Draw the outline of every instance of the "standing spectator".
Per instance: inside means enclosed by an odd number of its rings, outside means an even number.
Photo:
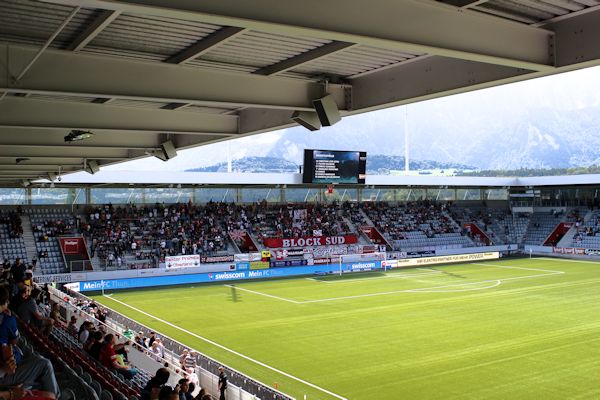
[[[219,400],[225,400],[225,394],[227,387],[227,376],[224,371],[224,367],[220,366],[218,369],[219,373],[218,387],[220,394]]]
[[[181,354],[180,357],[179,361],[180,363],[180,367],[185,370],[186,369],[185,364],[185,360],[187,357],[189,353],[189,351],[188,349],[184,349]]]
[[[148,342],[148,347],[151,347],[153,343],[156,339],[156,335],[155,332],[151,331],[150,334],[150,336]]]
[[[199,378],[197,374],[195,369],[190,368],[186,370],[187,374],[188,381],[190,382],[190,388],[191,388],[193,384],[194,388],[194,390],[190,389],[190,393],[196,395],[196,388],[197,388],[199,392],[200,388]]]
[[[197,363],[197,352],[192,350],[185,357],[183,361],[183,364],[182,369],[186,370],[190,368],[195,370]]]

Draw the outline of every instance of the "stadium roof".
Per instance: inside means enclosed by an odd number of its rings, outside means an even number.
[[[292,126],[291,116],[294,111],[314,112],[312,101],[330,92],[343,116],[600,64],[600,3],[595,0],[521,0],[365,1],[198,0],[0,0],[0,183],[11,184],[52,174],[81,170],[85,162],[93,161],[101,165],[142,157],[169,139],[180,149]],[[92,130],[94,137],[66,144],[64,138],[72,129]]]

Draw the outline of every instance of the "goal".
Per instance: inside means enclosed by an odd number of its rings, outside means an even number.
[[[338,264],[339,268],[338,270],[339,274],[355,272],[364,272],[376,270],[386,270],[383,261],[387,260],[385,252],[375,252],[371,253],[349,254],[339,255]]]

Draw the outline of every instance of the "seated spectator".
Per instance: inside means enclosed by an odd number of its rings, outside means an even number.
[[[104,338],[104,344],[100,351],[100,361],[102,365],[111,370],[117,371],[123,375],[126,379],[131,379],[138,372],[135,369],[123,364],[119,363],[114,347],[116,343],[116,337],[112,334],[107,334]]]
[[[53,324],[56,325],[61,326],[65,326],[66,322],[63,318],[60,312],[60,307],[59,303],[53,303],[52,306],[51,310],[50,317],[53,321]]]
[[[78,330],[76,325],[77,323],[77,319],[75,316],[71,316],[70,320],[67,327],[68,332],[73,336],[77,334]]]
[[[95,330],[94,327],[93,323],[90,321],[84,321],[84,322],[80,327],[78,335],[78,339],[81,344],[85,344],[88,340],[90,336],[90,332]]]
[[[160,362],[162,361],[163,357],[163,350],[161,346],[159,341],[154,341],[149,351],[150,351],[151,356],[155,361]]]
[[[21,258],[16,258],[15,262],[11,268],[11,274],[14,281],[16,283],[22,282],[25,278],[25,274],[27,269],[27,266],[19,259]]]
[[[92,335],[92,340],[87,340],[89,345],[83,348],[95,359],[99,360],[101,348],[102,348],[104,344],[103,339],[103,333],[99,331],[95,331]]]
[[[146,385],[141,391],[140,400],[152,400],[157,399],[161,389],[169,380],[170,374],[167,368],[159,368],[154,376],[149,380]]]
[[[9,297],[8,292],[4,287],[0,287],[0,343],[3,347],[3,355],[4,360],[0,361],[0,386],[16,386],[25,385],[29,387],[39,388],[42,392],[38,394],[49,399],[53,399],[59,396],[59,390],[52,365],[49,360],[38,355],[32,354],[25,358],[22,357],[22,353],[16,345],[19,334],[17,327],[16,319],[8,309],[8,305]],[[9,399],[23,397],[23,391],[19,388],[18,390],[12,389],[9,390]],[[0,398],[2,395],[0,391]]]
[[[179,390],[179,400],[193,400],[193,397],[189,389],[190,389],[189,381],[185,378],[181,378],[178,382]]]
[[[178,386],[177,385],[174,389],[167,385],[164,386],[159,390],[158,400],[179,400],[179,394],[180,390]]]
[[[19,306],[17,312],[19,316],[25,323],[34,325],[41,330],[44,335],[49,335],[53,324],[53,320],[42,315],[37,303],[41,290],[36,287],[31,292],[31,293]]]
[[[147,348],[147,347],[143,332],[141,331],[139,331],[134,341],[140,348],[140,349]]]

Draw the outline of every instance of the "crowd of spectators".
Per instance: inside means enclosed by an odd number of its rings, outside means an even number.
[[[227,203],[209,203],[203,206],[198,206],[191,203],[181,203],[169,205],[158,204],[151,206],[139,206],[132,204],[121,207],[115,207],[110,204],[88,210],[88,221],[82,226],[91,243],[91,256],[98,254],[109,266],[122,264],[126,255],[134,256],[136,260],[148,260],[150,265],[155,265],[157,261],[164,261],[165,256],[183,254],[193,254],[208,255],[227,250],[227,242],[224,221],[228,214]]]
[[[11,211],[7,213],[0,213],[0,224],[6,224],[8,231],[9,238],[13,239],[22,237],[23,233],[22,221],[18,211]]]
[[[39,233],[38,237],[40,242],[48,242],[51,238],[72,233],[74,230],[73,221],[69,220],[63,220],[61,219],[57,220],[49,219],[42,222],[36,223],[32,223],[32,231],[35,233]]]
[[[60,393],[53,366],[49,360],[36,353],[25,353],[20,346],[20,336],[17,320],[17,316],[21,319],[20,323],[33,326],[44,335],[49,335],[53,325],[53,320],[46,315],[49,313],[48,302],[49,295],[43,289],[34,285],[32,278],[32,273],[22,261],[18,259],[11,263],[7,260],[3,263],[3,272],[0,281],[0,343],[2,347],[2,356],[0,362],[0,391],[0,397],[15,399],[24,397],[53,399],[58,397]],[[8,395],[2,393],[8,391]]]
[[[322,204],[303,204],[269,205],[264,202],[256,206],[243,208],[243,211],[247,218],[252,231],[256,234],[261,241],[270,238],[291,238],[317,236],[329,236],[344,235],[352,231],[344,219],[344,212],[338,203]]]
[[[427,237],[432,238],[437,234],[450,233],[460,233],[461,229],[456,224],[447,214],[448,203],[436,203],[425,200],[423,201],[411,202],[399,204],[391,204],[384,202],[363,203],[363,210],[379,230],[393,240],[408,239],[407,232],[422,231]]]
[[[200,385],[199,377],[196,372],[197,362],[197,352],[186,350],[181,356],[179,365],[174,365],[175,370],[180,376],[178,382],[174,387],[167,385],[170,377],[169,365],[165,356],[165,348],[159,335],[152,331],[146,334],[142,331],[135,332],[126,327],[121,336],[113,332],[107,332],[105,323],[108,315],[107,309],[100,307],[96,302],[74,298],[68,298],[72,305],[81,312],[84,319],[78,328],[77,317],[72,316],[67,326],[67,330],[82,344],[82,349],[108,369],[123,375],[126,379],[130,379],[138,373],[137,369],[131,365],[128,355],[132,346],[143,352],[155,361],[164,365],[145,385],[140,394],[140,399],[159,400],[210,400],[214,399]]]

